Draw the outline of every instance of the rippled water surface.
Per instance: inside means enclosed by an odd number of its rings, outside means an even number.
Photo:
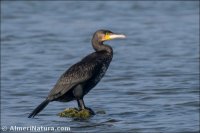
[[[37,1],[5,2],[1,2],[1,126],[28,126],[32,125],[43,126],[67,126],[71,127],[71,131],[84,132],[160,132],[199,132],[199,61],[199,27],[198,2],[158,2],[153,1],[133,2],[129,1],[123,2],[112,1],[106,2],[89,2],[51,1],[41,2]],[[90,42],[93,33],[98,29],[103,29],[101,28],[128,35],[126,40],[114,40],[106,43],[113,47],[114,51],[114,58],[105,76],[101,81],[85,98],[86,105],[96,111],[105,111],[107,114],[99,114],[87,120],[83,120],[79,121],[68,118],[60,118],[56,114],[62,111],[66,108],[77,106],[75,102],[66,103],[52,102],[34,119],[27,119],[28,114],[44,99],[59,77],[65,70],[85,56],[93,51]]]

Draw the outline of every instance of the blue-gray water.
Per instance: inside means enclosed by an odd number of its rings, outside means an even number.
[[[81,2],[51,1],[41,2],[37,1],[5,2],[1,2],[1,126],[29,126],[34,125],[41,126],[67,126],[71,127],[71,131],[100,132],[106,132],[110,131],[115,132],[199,132],[199,61],[199,25],[198,2],[168,2],[151,1],[135,2],[128,1],[124,2],[111,1],[107,2],[97,2],[87,1]],[[85,56],[93,51],[90,42],[93,33],[98,29],[110,29],[114,32],[123,33],[127,35],[127,39],[123,40],[114,40],[106,43],[113,47],[114,51],[114,58],[105,76],[97,86],[85,96],[85,101],[86,105],[96,111],[103,110],[107,114],[99,114],[85,121],[79,121],[68,118],[60,118],[56,114],[62,111],[66,108],[77,106],[75,101],[68,103],[63,103],[55,102],[51,103],[34,119],[28,119],[27,116],[40,102],[42,102],[59,77],[65,70]]]

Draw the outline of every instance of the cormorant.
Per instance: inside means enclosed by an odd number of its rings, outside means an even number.
[[[95,51],[95,52],[90,54],[84,58],[79,62],[73,65],[62,75],[61,76],[55,85],[46,98],[28,117],[30,118],[35,116],[47,106],[49,102],[56,101],[64,102],[68,102],[73,100],[77,100],[78,105],[79,109],[88,109],[93,115],[94,113],[91,109],[86,107],[83,100],[84,95],[86,95],[101,79],[104,75],[107,69],[108,68],[113,56],[113,52],[112,47],[103,43],[105,41],[114,39],[119,38],[125,38],[125,35],[121,34],[116,34],[108,30],[99,30],[94,33],[92,40],[92,45]]]

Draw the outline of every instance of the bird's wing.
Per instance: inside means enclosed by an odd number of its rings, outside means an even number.
[[[92,62],[88,63],[82,62],[78,62],[80,63],[75,64],[66,71],[59,79],[54,87],[50,92],[48,96],[48,99],[53,100],[57,98],[58,98],[63,95],[67,92],[72,88],[77,85],[82,83],[88,80],[92,77],[93,72],[99,67],[100,67],[100,64],[97,62]]]

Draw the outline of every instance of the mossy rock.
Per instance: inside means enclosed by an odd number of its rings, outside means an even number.
[[[94,115],[88,110],[87,109],[79,110],[76,108],[68,108],[70,109],[66,109],[62,112],[58,114],[60,117],[67,117],[72,118],[85,119],[89,118]]]

